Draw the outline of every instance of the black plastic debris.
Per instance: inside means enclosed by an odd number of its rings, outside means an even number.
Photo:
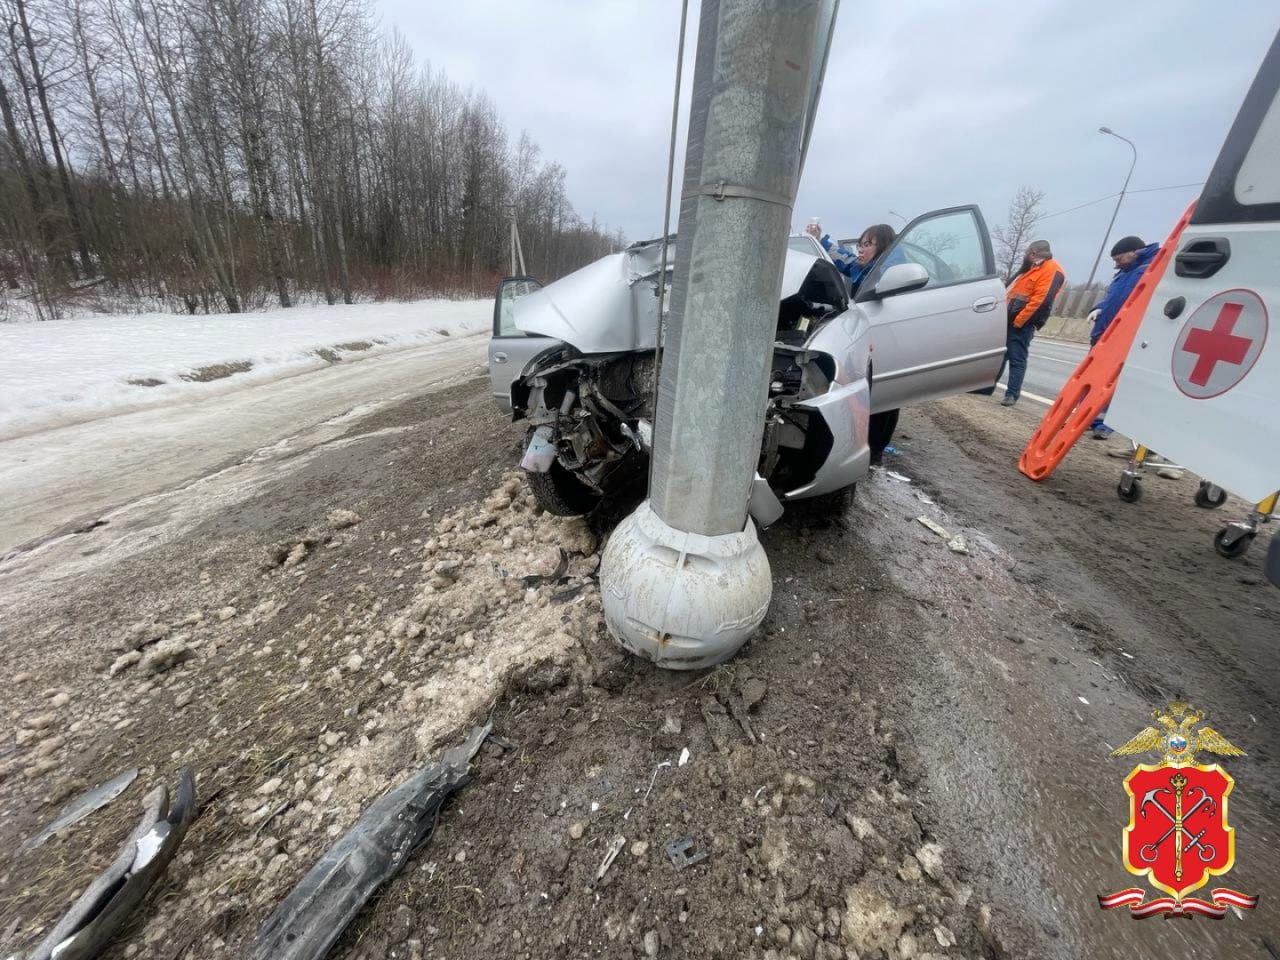
[[[1280,536],[1273,536],[1264,562],[1264,573],[1270,583],[1276,586],[1280,586]]]
[[[56,833],[79,822],[97,810],[105,806],[126,790],[137,777],[139,770],[135,767],[124,771],[113,778],[79,795],[66,805],[58,817],[34,835],[22,843],[17,852],[25,853],[40,846]]]
[[[179,771],[179,785],[176,802],[170,807],[167,788],[159,786],[144,798],[144,817],[114,861],[83,893],[39,946],[25,956],[27,960],[89,960],[99,955],[140,903],[173,858],[195,814],[195,782],[188,767]]]
[[[474,728],[465,741],[445,752],[439,762],[419,772],[374,802],[353,827],[327,851],[264,923],[248,954],[248,960],[321,960],[378,887],[400,871],[412,853],[430,838],[445,800],[470,781],[469,764],[492,729],[490,724]]]

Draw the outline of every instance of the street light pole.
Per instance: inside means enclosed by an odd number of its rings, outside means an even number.
[[[667,669],[693,670],[716,665],[730,658],[754,633],[767,614],[772,592],[771,567],[748,512],[760,457],[788,235],[806,142],[818,101],[839,0],[702,0],[678,233],[651,454],[653,460],[649,498],[615,528],[602,555],[599,578],[606,628],[621,645]]]
[[[1129,145],[1133,153],[1133,159],[1118,199],[1096,258],[1085,286],[1087,290],[1092,285],[1102,256],[1106,248],[1107,243],[1129,184],[1137,159],[1137,150],[1133,142],[1111,130],[1109,127],[1104,126],[1099,128],[1100,133],[1112,136],[1124,141]]]
[[[906,217],[895,211],[891,210],[887,212],[892,216],[897,217],[903,220],[904,227],[908,222]]]

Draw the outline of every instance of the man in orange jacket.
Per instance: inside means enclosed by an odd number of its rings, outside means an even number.
[[[1065,272],[1053,258],[1049,241],[1037,240],[1029,244],[1023,268],[1007,288],[1008,322],[1006,359],[1009,375],[1002,406],[1012,406],[1017,402],[1025,374],[1030,345],[1036,330],[1042,328],[1049,318],[1055,298],[1065,283]],[[997,382],[1005,371],[1003,362]]]

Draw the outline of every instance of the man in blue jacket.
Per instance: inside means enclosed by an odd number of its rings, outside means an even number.
[[[1103,299],[1097,304],[1089,315],[1092,325],[1090,336],[1090,346],[1095,345],[1112,322],[1160,248],[1158,244],[1146,244],[1137,236],[1125,236],[1114,245],[1110,254],[1115,264],[1117,271]],[[1104,423],[1105,408],[1092,423],[1091,428],[1095,439],[1106,440],[1114,431]]]

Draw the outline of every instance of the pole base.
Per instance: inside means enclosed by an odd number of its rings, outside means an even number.
[[[768,559],[749,518],[742,533],[710,537],[674,529],[658,517],[647,500],[615,528],[603,553],[600,575],[605,621],[611,636],[626,649],[668,670],[695,670],[717,665],[731,658],[759,627],[771,602],[772,580]]]

